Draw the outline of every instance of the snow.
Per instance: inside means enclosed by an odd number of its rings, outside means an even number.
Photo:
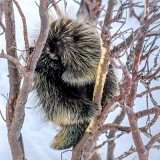
[[[49,146],[54,137],[56,133],[55,127],[52,124],[44,122],[38,112],[35,110],[32,99],[30,94],[28,103],[26,104],[25,115],[25,119],[24,124],[22,130],[25,152],[27,160],[61,160],[61,155],[63,151],[52,150]],[[18,0],[19,3],[23,11],[26,16],[27,24],[28,24],[29,40],[33,42],[35,32],[38,33],[39,29],[39,24],[38,7],[33,0]],[[0,96],[0,109],[5,118],[5,111],[6,101],[5,96],[7,97],[8,92],[9,88],[7,74],[7,61],[3,59],[0,59],[0,94],[3,94],[4,96]],[[0,115],[0,160],[10,160],[12,159],[7,137],[7,129],[5,124]],[[129,135],[124,135],[116,141],[117,143],[115,151],[115,155],[118,156],[122,154],[123,152],[128,151],[128,148],[135,143],[133,143],[131,134],[127,134]],[[15,7],[16,30],[17,48],[21,50],[24,49],[22,24],[21,19],[16,8]],[[156,150],[151,150],[149,160],[160,160],[160,151]],[[136,111],[142,110],[145,106],[145,102],[142,103],[140,98],[137,100],[135,105]],[[107,120],[108,123],[112,123],[115,116],[119,113],[120,109],[116,109],[115,113],[110,114]],[[104,146],[100,151],[101,157],[102,155],[102,160],[105,160],[107,147],[108,146]],[[0,51],[5,48],[4,35],[0,36]],[[71,151],[63,153],[63,160],[71,160]],[[159,132],[159,128],[158,124],[160,121],[160,119],[153,128],[152,130],[154,134]],[[134,159],[138,160],[136,153],[131,156],[125,159],[127,160]],[[144,119],[140,119],[138,123],[142,126],[145,125]],[[128,121],[126,117],[122,124],[128,126]],[[105,135],[102,135],[99,139],[99,143],[105,139]],[[146,145],[149,139],[143,136],[143,140]],[[158,92],[157,93],[157,101],[158,99]]]

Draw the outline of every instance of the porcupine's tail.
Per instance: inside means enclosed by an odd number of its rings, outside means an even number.
[[[59,150],[64,149],[70,148],[71,147],[77,144],[82,137],[89,123],[87,122],[83,124],[73,124],[65,126],[63,126],[59,133],[58,133],[54,139],[53,143],[51,144],[51,148]]]

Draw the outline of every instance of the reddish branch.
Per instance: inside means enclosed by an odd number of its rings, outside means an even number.
[[[102,125],[104,121],[106,118],[107,112],[109,111],[110,107],[114,105],[116,101],[117,102],[119,100],[119,96],[117,96],[113,97],[110,101],[109,100],[107,104],[103,109],[98,120],[98,126]]]
[[[14,117],[16,105],[16,101],[19,91],[20,78],[19,73],[15,65],[10,61],[8,61],[9,82],[10,84],[9,98],[7,102],[6,111],[6,121],[8,132],[8,138],[12,153],[13,158],[14,160],[19,159],[25,159],[24,149],[23,146],[22,137],[21,133],[16,134],[18,133],[14,131],[13,130],[13,123],[15,118]],[[13,49],[16,47],[15,32],[15,22],[14,18],[13,5],[11,0],[5,1],[3,0],[3,4],[4,12],[6,27],[5,31],[6,47],[7,54],[10,56],[17,58],[17,54],[16,49]]]
[[[95,133],[99,135],[100,135],[104,133],[106,133],[107,130],[116,131],[122,131],[128,133],[132,132],[131,131],[131,128],[126,126],[122,126],[115,124],[106,124],[99,128],[99,130]],[[158,108],[153,108],[153,109],[141,111],[135,114],[135,118],[137,118],[137,119],[147,115],[153,114],[158,113],[160,116],[160,109]],[[156,141],[160,138],[160,133],[156,134],[158,135],[153,136],[149,142],[145,147],[145,148],[150,149],[153,145],[155,142]],[[136,151],[136,149],[132,147],[131,147],[129,151],[124,153],[124,154],[116,158],[117,160],[120,159],[124,158],[128,156],[134,152]],[[140,127],[142,128],[138,128],[142,131],[147,127]],[[107,157],[109,160],[109,158],[114,159],[114,157]],[[106,143],[111,140],[110,139],[105,142],[104,143]],[[102,142],[102,145],[99,146],[103,146],[103,144]],[[152,119],[155,120],[155,119],[156,118]],[[157,114],[156,115],[157,118]]]
[[[100,14],[103,9],[104,8],[100,8],[102,1],[103,0],[93,0],[92,3],[90,1],[86,0],[84,0],[87,5],[88,5],[90,17],[92,17],[94,19],[98,19],[98,18]]]
[[[149,128],[150,130],[150,127],[154,125],[157,120],[158,120],[159,116],[158,114],[155,114],[154,118],[144,127],[143,126],[140,130],[143,132],[146,132]]]
[[[144,34],[142,37],[141,35],[139,39],[138,39],[135,51],[135,57],[133,65],[132,79],[132,83],[130,91],[130,94],[129,94],[126,102],[127,106],[131,108],[133,107],[136,96],[138,84],[138,80],[137,76],[139,64],[141,56],[141,52],[145,36]],[[138,129],[138,125],[136,121],[136,120],[133,119],[134,113],[132,110],[126,110],[127,112],[128,117],[131,129],[132,135],[136,148],[138,155],[140,160],[146,160],[148,155],[147,150],[145,148],[141,138],[140,133]]]
[[[142,25],[127,38],[123,42],[118,45],[111,51],[114,55],[110,54],[110,50],[111,40],[114,36],[111,36],[110,29],[111,23],[116,21],[116,18],[121,19],[125,7],[121,6],[118,16],[112,19],[112,15],[115,1],[109,0],[108,3],[108,7],[105,18],[101,36],[102,44],[102,56],[99,65],[93,101],[99,105],[100,116],[93,120],[89,126],[82,139],[73,149],[72,160],[80,160],[82,157],[86,160],[92,155],[96,148],[95,143],[97,139],[102,133],[106,133],[107,130],[112,130],[112,138],[115,134],[115,131],[123,131],[129,133],[131,131],[136,148],[137,149],[131,148],[127,153],[122,156],[123,158],[132,153],[137,151],[140,160],[146,160],[148,156],[148,151],[152,146],[160,137],[160,133],[154,136],[145,147],[140,136],[140,131],[147,132],[147,129],[153,124],[160,114],[160,109],[155,107],[153,108],[135,113],[133,109],[135,98],[148,94],[152,96],[151,92],[160,88],[158,86],[150,88],[139,94],[137,94],[137,89],[139,80],[151,80],[160,73],[160,66],[154,72],[150,72],[149,75],[139,76],[139,68],[140,62],[148,57],[152,50],[151,49],[147,55],[142,56],[142,50],[149,26],[160,18],[160,13],[154,15],[148,18],[149,12],[149,1],[145,0],[145,7],[144,18],[142,17],[140,21]],[[48,17],[46,11],[49,3],[56,4],[52,2],[54,1],[40,0],[40,7],[39,5],[41,20],[41,32],[34,51],[30,56],[28,53],[27,68],[24,68],[17,59],[15,36],[15,31],[13,11],[12,0],[3,1],[6,24],[6,34],[7,54],[1,53],[0,57],[9,60],[9,68],[10,92],[7,107],[7,113],[6,118],[9,136],[9,141],[11,146],[13,158],[15,160],[20,159],[24,160],[25,158],[21,133],[21,128],[23,124],[24,116],[24,107],[28,97],[31,87],[31,83],[33,79],[33,75],[35,68],[37,62],[43,49],[48,32]],[[101,98],[105,79],[105,78],[108,71],[107,68],[111,62],[115,68],[122,70],[124,78],[119,87],[120,94],[109,101],[101,113]],[[117,118],[114,122],[115,124],[108,124],[102,125],[110,108],[117,100],[123,109],[123,114],[127,113],[130,125],[129,127],[121,126],[117,124],[122,120]],[[133,48],[133,66],[131,74],[122,64],[119,67],[112,58],[118,57],[119,53],[117,53],[128,49],[135,41],[135,48]],[[86,12],[94,17],[98,15],[103,8],[100,8],[101,0],[82,0],[80,8],[78,13]],[[22,18],[24,30],[24,38],[27,52],[29,48],[27,34],[27,27],[25,17],[21,9],[16,0],[13,0],[17,7]],[[155,117],[146,127],[138,128],[137,121],[140,118],[152,114],[156,114]],[[19,90],[20,78],[19,71],[23,74],[24,78],[21,90]],[[135,13],[133,7],[132,0],[130,0],[130,4],[132,13],[139,21],[139,17]],[[110,152],[112,159],[114,158],[113,153],[114,146]],[[125,4],[126,8],[129,7]]]
[[[142,78],[143,81],[143,79],[146,80],[153,79],[160,71],[160,67],[158,67],[155,72],[149,75],[144,76],[140,77]]]
[[[48,0],[40,0],[39,13],[40,13],[41,25],[40,34],[38,38],[37,43],[35,47],[36,48],[32,53],[32,54],[28,60],[27,60],[27,64],[30,64],[28,66],[33,73],[34,73],[35,68],[38,60],[41,54],[45,44],[48,34],[49,28],[49,24],[48,17],[47,8],[49,4]],[[28,61],[30,62],[30,58],[31,59],[31,63],[30,63],[28,63]]]
[[[107,53],[108,55],[108,50],[102,47],[103,48],[102,51],[103,52],[102,55],[99,65],[97,73],[98,73],[96,82],[95,89],[94,93],[93,100],[99,107],[99,111],[101,111],[101,100],[103,88],[107,72],[106,67],[106,63],[108,63],[108,60],[105,59],[106,55]],[[97,123],[97,119],[94,119],[90,124],[87,130],[81,140],[73,149],[72,159],[77,160],[82,156],[82,149],[86,146],[90,139],[92,134],[94,134],[97,129],[98,125],[95,123]],[[89,147],[92,148],[91,146]],[[90,142],[92,142],[91,140]],[[90,144],[92,145],[94,144]]]
[[[125,153],[120,156],[114,159],[115,160],[121,160],[127,157],[133,153],[136,152],[136,147],[135,149],[132,145],[131,148],[128,150],[130,151],[124,152]],[[148,149],[154,148],[155,149],[160,149],[160,146],[159,145],[155,146],[157,145],[153,146],[149,146],[151,147],[149,148],[147,148],[147,145],[146,146],[147,150]],[[158,136],[160,139],[159,135],[155,138],[157,141]],[[154,139],[153,141],[155,142]],[[152,141],[152,140],[151,139],[151,141]],[[148,144],[149,144],[149,143],[148,142]]]
[[[132,145],[131,148],[128,150],[130,151],[124,152],[125,153],[120,156],[114,159],[115,160],[121,160],[125,158],[131,154],[135,152],[136,152],[136,147],[135,149]]]
[[[158,104],[154,99],[152,94],[150,92],[149,94],[151,101],[155,107],[160,107],[160,105],[158,105]]]
[[[137,89],[139,80],[138,73],[139,64],[141,59],[141,55],[144,39],[145,39],[148,28],[151,23],[151,21],[153,22],[158,19],[159,14],[156,14],[156,15],[147,20],[145,19],[146,20],[142,22],[141,29],[136,30],[136,36],[135,38],[132,34],[129,38],[131,39],[129,40],[128,38],[125,42],[124,40],[124,46],[126,46],[126,42],[128,43],[127,47],[129,47],[131,43],[131,41],[133,42],[137,40],[137,44],[136,44],[133,67],[134,67],[132,72],[131,83],[129,83],[129,85],[126,84],[127,82],[130,78],[126,78],[128,77],[126,73],[125,77],[126,81],[120,86],[120,92],[122,96],[122,98],[121,96],[122,101],[119,101],[122,107],[123,106],[126,110],[129,118],[131,130],[136,147],[139,157],[139,159],[147,159],[147,151],[144,146],[139,132],[137,123],[135,119],[133,119],[134,115],[134,111],[132,109],[136,96]],[[159,71],[158,68],[154,74],[152,74],[152,77],[156,75]],[[124,104],[122,103],[126,101],[127,106]],[[130,108],[130,109],[128,108],[129,106]],[[131,37],[133,36],[134,38]],[[126,92],[125,90],[126,87]],[[138,37],[138,41],[137,39]],[[121,47],[123,47],[122,45]],[[121,66],[120,68],[122,68]],[[150,76],[149,78],[151,78]]]
[[[55,10],[58,16],[59,15],[61,18],[62,16],[62,14],[57,4],[62,0],[59,0],[55,2],[55,0],[52,0],[51,6],[50,5],[49,9],[52,7],[54,7]]]
[[[100,40],[101,42],[101,52],[102,52],[100,61],[98,66],[97,73],[96,81],[94,91],[93,98],[93,102],[94,102],[99,105],[99,110],[101,113],[101,101],[103,90],[105,80],[108,73],[110,63],[110,59],[108,58],[110,54],[111,39],[110,24],[108,24],[108,20],[109,22],[112,18],[112,13],[114,6],[114,2],[109,0],[108,3],[107,11],[105,16],[104,23],[102,27],[102,32]],[[103,110],[103,116],[101,114],[100,117],[102,118],[98,119],[94,119],[94,127],[97,128],[103,123],[106,117],[105,116],[107,112],[111,106],[110,104],[107,111],[106,106]],[[92,147],[89,146],[93,146],[93,142],[91,140],[90,142],[86,148],[87,152],[91,152],[92,151]],[[94,143],[97,141],[98,135],[95,134],[93,138]],[[96,124],[95,122],[97,121],[98,123]],[[105,109],[106,112],[104,112]]]
[[[137,15],[135,11],[133,6],[134,6],[133,0],[129,0],[130,6],[129,10],[130,8],[130,16],[134,16],[138,21],[140,18],[141,17]]]
[[[3,5],[1,0],[0,2],[0,22],[2,20],[3,10]]]
[[[144,13],[144,18],[147,18],[149,15],[149,0],[145,0],[145,4]]]
[[[151,92],[156,90],[160,90],[160,86],[155,86],[157,87],[150,88],[143,92],[139,94],[138,93],[136,97],[141,97]]]
[[[152,137],[148,144],[146,146],[147,149],[150,149],[156,141],[156,140],[160,139],[160,131],[159,133]]]
[[[144,21],[141,22],[141,31],[140,29],[137,33],[137,37],[138,37],[134,53],[135,53],[134,57],[132,73],[132,83],[131,88],[128,88],[129,92],[128,96],[126,99],[126,110],[128,117],[130,125],[132,135],[136,148],[138,155],[140,160],[146,160],[148,156],[148,153],[142,141],[139,130],[138,131],[137,119],[134,119],[134,112],[132,108],[133,107],[136,96],[139,79],[138,76],[138,71],[141,58],[141,54],[145,37],[146,37],[147,31],[149,27],[150,23],[149,22],[145,22],[147,21],[145,17]],[[154,19],[156,18],[154,17],[152,17],[152,19],[150,17],[149,21]],[[130,109],[127,108],[129,107]],[[122,103],[121,105],[123,105]]]
[[[115,145],[114,138],[111,142],[110,140],[108,144],[107,159],[114,159],[114,153]],[[125,110],[121,110],[120,114],[117,116],[113,122],[113,124],[121,124],[121,123],[123,120],[126,114]],[[111,139],[115,137],[116,131],[112,130],[109,132],[108,139]]]
[[[110,28],[110,23],[109,23],[112,19],[113,11],[115,3],[115,1],[113,0],[109,0],[108,3],[108,5],[106,15],[104,21],[104,26],[106,26],[109,31]]]
[[[103,143],[99,145],[94,148],[94,150],[102,148],[102,147],[108,143],[109,146],[109,144],[110,142],[114,141],[123,135],[124,135],[124,132],[121,132],[121,133],[115,136],[114,136],[111,138],[108,137],[108,139],[102,142]],[[111,155],[113,155],[110,159],[113,159],[114,156],[114,152],[113,151],[115,150],[111,148],[110,147],[110,150],[108,146],[108,149],[107,153],[110,154],[108,152],[113,152]],[[107,155],[107,159],[109,159],[109,158]],[[111,131],[112,131],[112,130],[111,129]],[[113,129],[113,131],[114,131],[114,130]]]
[[[147,53],[141,56],[141,61],[146,60],[147,57],[150,57],[148,56],[160,47],[157,46],[153,46],[155,47],[151,47],[153,48],[148,51],[147,52]]]
[[[97,20],[101,12],[101,9],[100,8],[102,0],[82,0],[80,4],[80,6],[77,14],[80,15],[86,15],[92,19],[95,20]]]
[[[16,0],[13,0],[13,1],[17,8],[22,19],[23,25],[23,32],[24,34],[23,35],[25,44],[25,48],[27,56],[28,58],[29,54],[29,47],[28,36],[27,29],[26,18],[22,10],[21,9],[21,8]]]
[[[99,111],[101,111],[101,100],[103,88],[106,76],[108,72],[108,70],[107,65],[108,67],[110,63],[108,59],[106,58],[107,56],[110,52],[110,46],[111,42],[110,31],[106,29],[105,24],[107,23],[105,22],[104,21],[104,26],[102,27],[101,44],[102,54],[100,62],[98,67],[96,83],[94,93],[93,100],[99,107]],[[83,154],[83,150],[89,141],[89,139],[91,143],[87,146],[86,150],[89,151],[92,149],[94,144],[93,143],[91,140],[91,135],[95,135],[94,134],[98,127],[98,120],[96,119],[94,119],[90,124],[86,131],[81,140],[73,149],[72,159],[76,160],[80,160],[80,159]],[[105,20],[111,19],[109,18],[111,18],[109,15],[108,19],[106,17]],[[96,140],[99,137],[94,137],[95,142]],[[90,155],[85,156],[85,158],[89,157]],[[86,151],[85,153],[87,154]],[[108,16],[107,14],[106,16]],[[109,8],[108,9],[109,11]],[[102,122],[102,119],[101,120]]]
[[[158,13],[154,15],[150,18],[145,21],[145,25],[144,23],[140,28],[136,29],[133,33],[122,42],[115,47],[111,50],[112,51],[110,52],[115,54],[123,51],[126,50],[126,46],[127,48],[130,47],[131,44],[137,40],[140,35],[139,34],[140,32],[142,36],[144,34],[144,30],[142,30],[142,27],[145,27],[143,28],[147,27],[159,19],[160,15],[160,13]]]
[[[118,125],[119,124],[108,124],[110,123],[106,124],[100,127],[96,133],[100,135],[104,133],[106,133],[107,130],[123,131],[127,133],[131,132],[130,131],[130,127]]]
[[[156,107],[152,108],[147,110],[145,110],[135,113],[135,116],[134,117],[136,120],[145,116],[153,114],[159,114],[160,116],[160,108]]]
[[[3,115],[0,109],[0,115],[4,122],[6,122],[6,120]]]
[[[133,110],[134,102],[136,97],[137,89],[139,81],[138,71],[140,62],[141,60],[141,56],[143,45],[149,26],[154,22],[159,19],[160,13],[156,14],[149,19],[146,18],[148,14],[147,10],[145,18],[142,18],[141,19],[141,27],[134,32],[130,37],[123,42],[121,43],[120,47],[126,49],[126,41],[127,43],[127,49],[133,42],[137,41],[136,46],[134,52],[135,53],[133,58],[134,58],[132,73],[131,78],[128,71],[127,73],[128,74],[124,74],[125,80],[124,83],[121,84],[120,89],[120,96],[116,97],[119,101],[121,106],[124,108],[127,113],[130,124],[130,129],[132,133],[133,139],[136,146],[136,150],[138,154],[140,160],[146,160],[148,156],[148,153],[142,141],[138,127],[137,122],[137,118]],[[110,43],[106,40],[110,39],[108,35],[104,37],[104,43],[106,47],[108,47]],[[104,116],[108,110],[107,106],[103,111],[105,112],[101,118],[101,119],[98,120],[100,121],[106,116]],[[158,74],[159,72],[159,68],[151,75],[152,77]],[[141,113],[144,116],[146,113],[151,114],[148,110]],[[91,133],[94,134],[94,140],[96,140],[95,131]],[[105,127],[104,131],[108,130]],[[105,32],[108,32],[107,28]],[[147,77],[151,78],[149,74],[149,76]],[[121,69],[124,67],[120,67]],[[146,6],[148,6],[147,3]]]
[[[106,133],[108,130],[115,131],[121,131],[127,133],[127,134],[131,132],[131,128],[127,126],[123,126],[118,124],[112,123],[108,123],[104,125],[103,125],[100,127],[99,128],[96,132],[95,134],[97,134],[99,136],[102,134]],[[139,111],[142,112],[142,113],[139,113],[139,112],[134,115],[133,117],[134,118],[132,119],[137,118],[137,121],[139,117],[140,118],[145,116],[147,115],[154,114],[156,114],[152,112],[152,114],[149,110],[145,110],[143,114],[143,112],[144,111]],[[148,128],[148,124],[145,126],[137,129],[143,132]],[[156,118],[153,118],[152,123],[155,123],[153,122],[157,117],[157,115],[160,115],[160,108],[158,114],[155,115]],[[137,114],[141,114],[144,115],[140,117],[136,116]],[[147,114],[144,113],[148,112],[147,113]],[[156,113],[156,110],[155,111]],[[151,127],[151,124],[150,125]]]
[[[21,64],[18,59],[17,59],[12,56],[2,53],[0,54],[0,58],[4,58],[8,60],[14,64],[16,66],[12,66],[18,69],[24,76],[26,72],[26,70]]]
[[[2,22],[2,16],[4,11],[3,10],[3,5],[1,0],[0,3],[0,26],[2,27],[3,31],[1,34],[3,34],[5,31],[5,27],[3,23]]]
[[[25,157],[22,138],[21,131],[20,133],[23,123],[25,114],[24,113],[24,108],[27,101],[28,95],[31,89],[32,82],[33,78],[33,74],[36,66],[36,64],[44,46],[47,36],[49,28],[48,15],[46,11],[48,7],[49,4],[47,0],[40,0],[40,4],[39,9],[41,21],[41,28],[39,37],[36,46],[36,50],[32,56],[26,61],[31,65],[27,69],[25,68],[18,62],[17,57],[16,49],[15,32],[15,25],[13,9],[13,5],[11,0],[7,0],[9,1],[3,1],[6,25],[6,30],[5,34],[6,38],[6,46],[7,54],[9,55],[2,54],[0,55],[2,58],[6,58],[8,60],[9,74],[10,87],[9,98],[7,104],[7,113],[6,118],[8,133],[8,137],[12,153],[13,160],[23,160],[26,158]],[[19,91],[20,79],[18,68],[23,74],[24,78],[22,86],[20,90]]]

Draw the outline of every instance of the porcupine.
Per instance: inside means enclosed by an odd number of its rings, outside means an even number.
[[[51,23],[49,33],[43,50],[40,58],[37,63],[35,71],[34,80],[34,88],[37,92],[39,99],[39,105],[40,103],[45,114],[46,119],[52,122],[61,128],[59,132],[55,137],[51,147],[55,149],[66,149],[72,146],[76,145],[83,135],[89,123],[93,117],[97,116],[98,110],[97,105],[92,102],[93,91],[94,89],[97,69],[101,54],[100,44],[99,37],[97,33],[95,28],[86,22],[82,17],[75,19],[68,18],[68,16],[63,16],[55,20]],[[106,79],[102,99],[102,105],[104,106],[107,100],[113,97],[117,89],[117,80],[112,66],[110,66],[110,69]]]

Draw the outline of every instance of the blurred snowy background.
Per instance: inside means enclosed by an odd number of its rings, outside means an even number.
[[[51,150],[49,146],[56,133],[56,131],[53,125],[48,123],[44,123],[42,119],[39,115],[34,108],[34,104],[32,100],[32,96],[30,94],[28,102],[26,105],[25,114],[25,119],[22,131],[23,138],[25,151],[27,160],[61,160],[61,155],[62,151]],[[38,8],[34,0],[17,0],[21,7],[26,17],[27,24],[30,42],[32,42],[34,38],[35,33],[38,33],[39,29],[39,24],[40,24]],[[11,160],[11,153],[8,142],[7,135],[7,129],[5,124],[0,115],[0,160]],[[7,61],[4,59],[0,59],[0,94],[7,96],[9,89],[7,74]],[[116,157],[120,155],[129,149],[135,143],[133,143],[131,134],[127,134],[129,135],[124,135],[116,141],[116,145],[115,152]],[[24,49],[23,36],[23,31],[22,22],[16,7],[15,8],[16,33],[17,47],[20,51]],[[135,107],[135,111],[139,111],[147,107],[144,102],[140,98],[136,100]],[[149,160],[160,160],[160,151],[151,149],[150,153]],[[68,2],[69,14],[75,14],[75,10],[78,9],[78,5],[70,0]],[[5,112],[6,100],[4,96],[0,95],[0,110],[5,117]],[[119,113],[120,109],[116,109],[107,119],[107,123],[112,123],[115,116]],[[105,145],[100,151],[101,156],[102,160],[106,160],[107,145]],[[153,135],[160,131],[160,120],[155,123],[157,124],[152,128]],[[3,48],[5,51],[5,41],[4,34],[0,36],[0,52]],[[71,160],[71,151],[63,153],[63,160]],[[130,159],[138,160],[137,154],[135,153],[124,160],[132,160]],[[139,126],[144,126],[146,122],[145,118],[138,120]],[[132,26],[136,26],[137,21],[130,19],[129,23],[128,25]],[[160,102],[160,97],[159,99],[160,92],[156,91],[154,95],[156,96],[158,102]],[[127,118],[123,121],[122,125],[127,125],[128,127],[128,122]],[[106,135],[100,136],[100,138],[98,143],[102,142]],[[145,144],[150,140],[144,136],[142,136]],[[138,93],[142,92],[142,87],[139,87]],[[114,31],[116,25],[112,27]],[[157,81],[157,86],[159,83]],[[106,1],[103,2],[106,3]],[[160,59],[159,62],[160,65]]]

